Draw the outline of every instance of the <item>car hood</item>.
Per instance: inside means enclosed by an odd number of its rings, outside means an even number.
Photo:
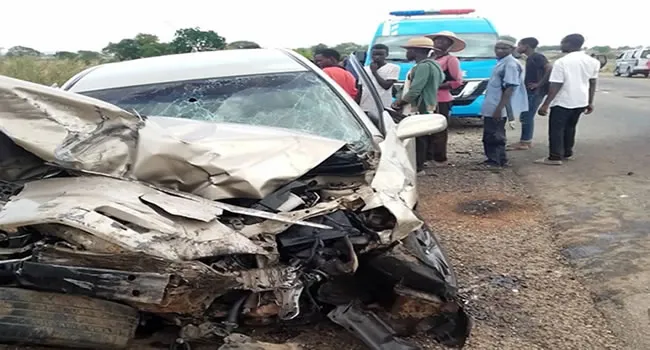
[[[281,186],[307,173],[343,147],[345,142],[287,130],[255,126],[217,123],[170,118],[142,118],[105,102],[81,95],[15,79],[0,76],[0,130],[19,146],[40,158],[63,168],[127,179],[138,180],[167,188],[196,194],[209,199],[242,198],[263,198]]]

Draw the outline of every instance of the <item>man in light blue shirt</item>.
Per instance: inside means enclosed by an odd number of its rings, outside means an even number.
[[[484,120],[483,142],[485,154],[487,158],[483,165],[491,167],[505,167],[508,163],[506,152],[506,132],[505,127],[509,113],[514,116],[528,110],[528,101],[523,78],[523,67],[512,55],[516,43],[507,39],[500,39],[495,46],[495,51],[498,61],[489,80],[484,101],[481,110],[481,114]]]

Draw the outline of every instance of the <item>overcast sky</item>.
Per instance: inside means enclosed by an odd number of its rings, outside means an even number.
[[[507,34],[517,37],[536,36],[542,44],[558,44],[562,36],[576,31],[586,36],[587,46],[602,45],[650,45],[645,11],[635,11],[635,3],[644,4],[639,0],[626,1],[627,11],[613,11],[612,3],[606,2],[600,7],[595,0],[549,0],[543,1],[481,0],[355,0],[306,1],[293,0],[103,0],[23,0],[19,1],[2,1],[0,15],[0,47],[8,48],[17,44],[48,52],[57,51],[100,50],[110,42],[132,37],[138,33],[149,33],[157,35],[164,41],[171,40],[176,29],[190,27],[214,30],[229,41],[252,40],[262,45],[294,48],[313,45],[321,42],[330,45],[348,41],[363,43],[369,42],[379,22],[385,19],[389,11],[398,10],[444,8],[476,8],[476,14],[492,20],[500,34]]]

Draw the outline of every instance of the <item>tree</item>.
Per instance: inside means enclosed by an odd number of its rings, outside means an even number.
[[[596,52],[602,54],[606,54],[608,53],[613,49],[609,46],[593,46],[595,47],[590,48],[591,51]]]
[[[190,28],[180,29],[176,31],[173,41],[168,44],[172,53],[187,53],[197,51],[208,51],[219,50],[225,48],[226,40],[215,32],[211,30],[209,31],[203,31],[198,28]]]
[[[65,59],[72,60],[77,58],[77,54],[73,52],[65,51],[57,51],[54,55],[55,58],[60,59]]]
[[[101,60],[102,57],[100,53],[95,51],[93,51],[81,50],[77,52],[77,58],[86,62],[89,62]]]
[[[228,43],[224,48],[228,50],[233,49],[251,49],[260,48],[260,47],[257,43],[250,41],[234,41],[236,42]]]
[[[294,51],[311,60],[312,58],[313,60],[313,52],[308,48],[296,48],[298,49],[294,49]]]
[[[9,48],[6,54],[6,56],[11,57],[19,57],[30,56],[34,57],[41,56],[41,52],[38,51],[32,48],[23,46],[15,46],[10,48]]]
[[[156,35],[141,33],[136,35],[133,39],[123,39],[117,43],[109,43],[102,51],[106,54],[112,55],[119,61],[134,59],[145,57],[151,57],[163,55],[169,52],[167,44],[161,43]]]
[[[361,45],[351,42],[345,42],[347,43],[342,43],[332,47],[336,50],[342,55],[348,55],[354,52],[363,51],[367,51],[368,47],[367,45]]]

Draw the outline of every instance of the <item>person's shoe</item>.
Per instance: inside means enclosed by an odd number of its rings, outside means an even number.
[[[547,157],[541,159],[539,159],[534,162],[534,163],[538,164],[549,165],[559,166],[563,164],[564,163],[560,160],[552,160]]]
[[[570,161],[574,161],[575,160],[575,156],[571,155],[572,156],[564,157],[564,160]]]
[[[426,174],[425,170],[419,170],[416,175],[418,176],[422,176],[426,175]]]
[[[432,161],[431,163],[430,161],[430,166],[437,167],[445,167],[449,165],[448,161],[436,162],[438,161]]]
[[[472,169],[472,170],[483,171],[497,171],[501,169],[502,168],[499,164],[488,161],[484,161],[475,165]]]
[[[527,150],[531,149],[532,145],[528,143],[524,143],[518,142],[520,143],[511,144],[506,146],[506,151],[510,151]]]

